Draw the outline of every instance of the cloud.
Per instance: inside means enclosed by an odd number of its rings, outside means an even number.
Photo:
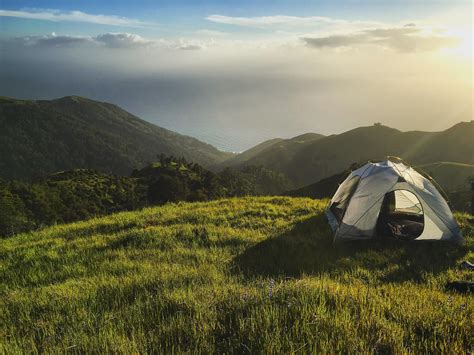
[[[409,24],[399,28],[385,28],[369,29],[341,35],[333,35],[313,38],[309,37],[302,38],[308,47],[315,48],[325,48],[352,47],[362,45],[376,45],[397,50],[401,52],[413,52],[432,51],[448,47],[452,47],[458,44],[459,39],[452,37],[436,35],[432,33],[424,33],[423,29],[418,27],[414,24]]]
[[[234,17],[214,14],[207,16],[207,20],[216,23],[274,31],[275,35],[300,37],[308,47],[317,48],[328,48],[351,47],[366,45],[371,45],[393,49],[402,52],[417,52],[434,51],[442,48],[453,47],[459,43],[459,39],[451,36],[443,35],[442,31],[418,27],[416,23],[412,22],[396,25],[373,21],[352,21],[334,18],[318,16],[309,16],[305,17],[278,15],[272,16],[248,17]]]
[[[28,19],[41,20],[59,22],[81,22],[112,26],[135,27],[149,27],[157,24],[128,18],[110,15],[100,15],[90,14],[79,11],[64,12],[57,10],[48,10],[29,11],[24,11],[0,10],[0,17],[12,17]]]
[[[246,27],[259,28],[284,27],[303,27],[326,26],[332,26],[349,27],[354,28],[380,26],[380,22],[366,21],[349,21],[345,20],[319,16],[300,17],[296,16],[277,15],[271,16],[249,17],[234,17],[219,15],[216,14],[207,16],[206,20],[217,23],[224,24]]]
[[[57,36],[54,32],[49,36],[34,36],[22,37],[14,38],[8,42],[23,46],[50,47],[75,47],[93,44],[93,39],[89,37],[60,36]]]
[[[18,49],[25,48],[23,49],[40,48],[67,48],[74,47],[81,48],[89,46],[96,46],[96,44],[92,37],[73,36],[65,35],[58,35],[54,32],[49,35],[27,36],[20,37],[2,38],[0,40],[0,47],[6,50]]]
[[[185,50],[198,50],[202,49],[202,47],[196,44],[183,43],[182,45],[178,47],[178,49]]]
[[[91,38],[98,43],[106,46],[112,48],[132,48],[152,46],[156,43],[154,41],[145,39],[139,35],[127,33],[107,33],[105,34],[100,34],[95,37]]]
[[[199,50],[205,48],[204,44],[199,42],[180,39],[181,40],[146,39],[136,34],[128,33],[110,33],[100,34],[96,36],[75,36],[65,35],[57,36],[54,32],[50,35],[42,36],[28,36],[5,39],[0,40],[0,44],[7,46],[21,47],[28,48],[34,47],[39,48],[66,48],[77,47],[81,48],[85,47],[100,48],[125,49],[151,48],[158,49],[181,50]]]

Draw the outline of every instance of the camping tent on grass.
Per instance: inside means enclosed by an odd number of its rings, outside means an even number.
[[[425,176],[398,158],[391,157],[386,160],[377,162],[370,162],[351,172],[341,184],[332,199],[326,212],[331,226],[335,233],[335,241],[342,240],[359,240],[389,237],[404,240],[462,240],[461,233],[446,200],[436,187],[436,183],[429,176]]]

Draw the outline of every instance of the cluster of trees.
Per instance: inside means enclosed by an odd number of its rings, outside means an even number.
[[[140,180],[147,188],[147,203],[152,204],[180,201],[203,201],[218,198],[251,195],[267,195],[278,194],[291,188],[290,182],[284,175],[259,166],[247,166],[239,170],[228,168],[218,173],[214,173],[195,163],[189,163],[183,158],[166,157],[162,155],[157,163],[152,164],[140,170],[135,170],[131,176]]]
[[[280,193],[291,188],[289,181],[283,175],[261,167],[249,166],[240,170],[226,169],[219,173],[214,173],[195,163],[191,163],[182,158],[167,157],[162,155],[157,162],[139,170],[135,170],[129,177],[106,174],[93,170],[79,169],[54,174],[33,182],[13,181],[0,181],[0,236],[6,236],[52,224],[81,220],[118,211],[137,209],[145,206],[180,201],[204,201],[218,198],[249,195],[270,195]]]
[[[132,178],[138,179],[147,189],[147,204],[154,204],[179,201],[204,201],[218,198],[251,195],[268,195],[281,193],[291,187],[289,180],[282,174],[257,166],[247,166],[239,170],[228,168],[218,173],[214,173],[195,163],[188,162],[183,158],[168,157],[161,155],[158,162],[150,165],[140,170],[135,170],[132,174]]]
[[[20,181],[0,181],[0,235],[9,235],[57,223],[61,223],[84,219],[117,211],[137,208],[143,205],[140,195],[141,186],[137,180],[124,177],[104,174],[93,170],[74,170],[66,172],[55,174],[31,183]]]

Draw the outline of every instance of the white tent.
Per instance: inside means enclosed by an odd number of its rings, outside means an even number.
[[[424,176],[404,162],[399,159],[390,158],[380,162],[370,162],[351,172],[341,184],[332,199],[326,212],[331,226],[335,233],[335,240],[358,240],[389,237],[405,240],[462,240],[461,232],[444,197],[437,189],[432,179]]]

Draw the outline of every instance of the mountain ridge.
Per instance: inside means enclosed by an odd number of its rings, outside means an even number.
[[[307,145],[313,142],[325,137],[324,135],[310,132],[286,139],[278,138],[267,140],[245,151],[234,157],[229,158],[217,166],[217,169],[221,169],[227,167],[235,167],[242,163],[246,165],[262,165],[261,161],[267,159],[275,154],[284,155],[287,159],[291,158]],[[281,157],[277,157],[276,164]]]
[[[474,121],[458,123],[443,131],[427,132],[416,130],[406,132],[376,123],[371,126],[357,127],[342,133],[325,136],[317,133],[304,133],[288,139],[276,138],[265,141],[239,154],[223,152],[209,144],[155,125],[140,118],[111,103],[98,101],[79,96],[66,96],[52,100],[24,100],[0,96],[0,178],[28,179],[60,171],[81,168],[95,169],[116,174],[127,175],[135,168],[140,168],[156,160],[157,155],[183,157],[214,171],[219,171],[229,167],[242,170],[245,166],[260,166],[286,175],[291,181],[295,188],[302,187],[343,171],[352,164],[391,155],[400,156],[416,166],[444,161],[455,163],[474,164]]]
[[[101,102],[78,96],[67,96],[54,100],[22,100],[5,97],[0,97],[0,164],[0,177],[9,179],[14,178],[25,179],[62,170],[81,168],[87,168],[120,174],[128,174],[135,168],[140,168],[152,161],[160,154],[179,156],[198,163],[206,167],[227,159],[233,154],[220,151],[216,148],[195,138],[183,135],[155,125],[132,114],[111,103]]]
[[[448,161],[454,163],[474,164],[474,121],[458,123],[443,131],[436,132],[412,131],[403,132],[397,129],[377,124],[370,126],[358,127],[342,133],[323,137],[302,145],[300,149],[291,154],[280,154],[281,151],[271,151],[272,146],[254,156],[248,161],[241,162],[233,167],[237,168],[241,165],[257,164],[269,169],[286,174],[297,187],[302,187],[346,170],[351,164],[388,156],[399,156],[416,165],[435,163],[441,161]],[[225,166],[235,158],[232,158],[220,164]]]

